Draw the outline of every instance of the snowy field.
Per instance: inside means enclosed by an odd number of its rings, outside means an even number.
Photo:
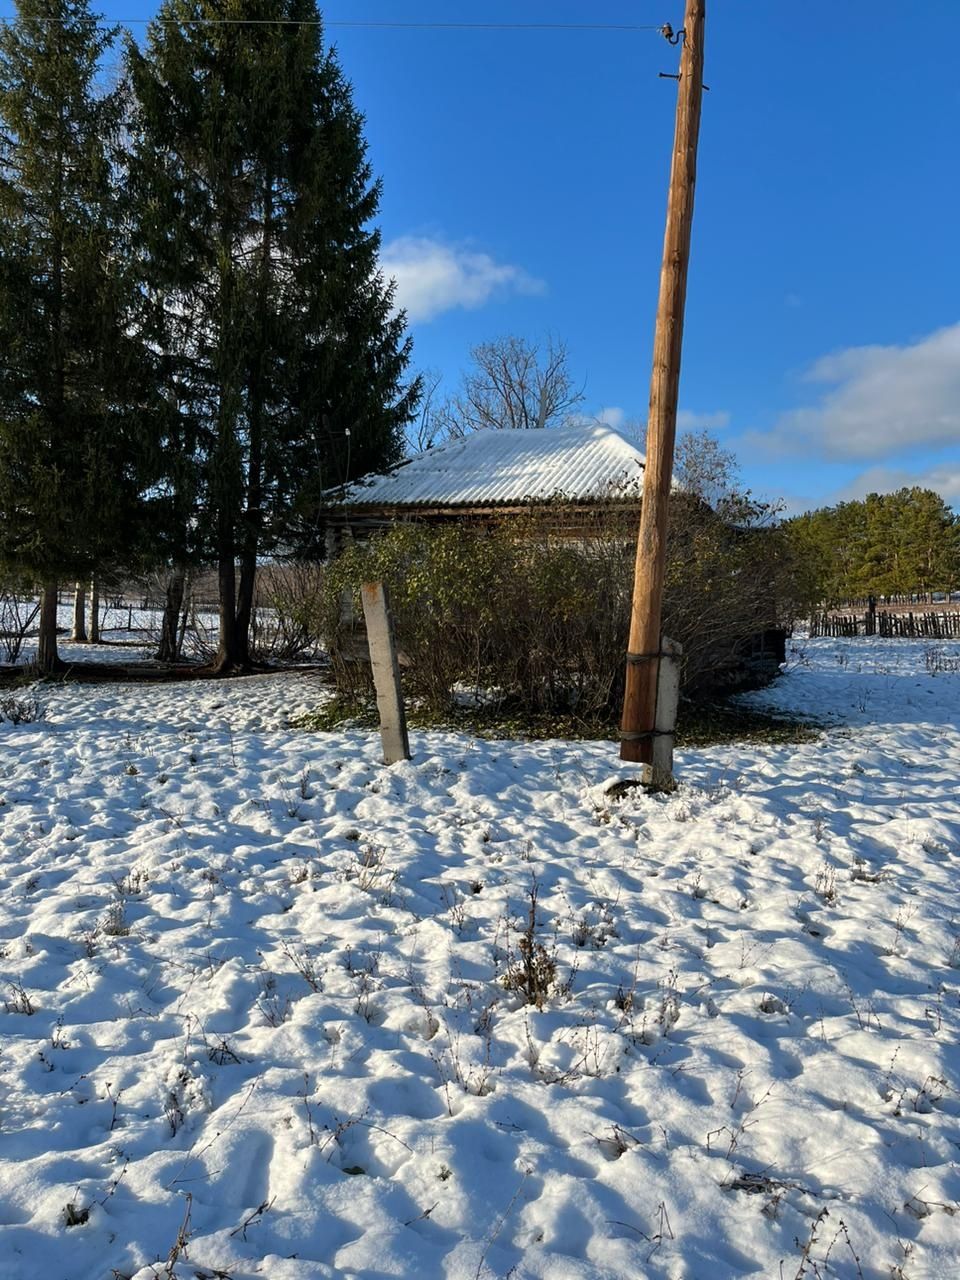
[[[102,606],[100,610],[101,635],[105,643],[94,645],[88,643],[76,644],[69,639],[73,620],[73,607],[62,603],[58,609],[58,651],[62,662],[111,663],[121,664],[153,660],[159,638],[162,618],[158,610],[144,610],[137,608]],[[26,664],[36,659],[37,641],[35,623],[25,640],[17,661],[21,664]],[[212,635],[216,634],[217,618],[215,614],[200,612],[198,621]],[[91,626],[88,600],[87,613],[87,627]]]
[[[676,795],[607,797],[607,784],[627,774],[610,743],[489,743],[443,733],[413,735],[414,761],[385,769],[373,734],[304,735],[286,722],[322,696],[311,675],[154,687],[44,687],[45,720],[0,730],[0,1278],[20,1280],[410,1278],[583,1280],[604,1277],[939,1280],[960,1274],[960,672],[929,671],[922,642],[870,640],[805,641],[782,682],[757,700],[832,719],[821,739],[791,747],[728,746],[681,753]]]

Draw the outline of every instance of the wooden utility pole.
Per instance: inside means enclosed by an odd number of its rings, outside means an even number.
[[[654,345],[643,490],[627,660],[620,752],[622,760],[652,764],[656,721],[668,507],[672,476],[687,276],[692,223],[702,89],[706,0],[686,0],[681,52],[675,134]],[[663,33],[675,41],[669,27]]]

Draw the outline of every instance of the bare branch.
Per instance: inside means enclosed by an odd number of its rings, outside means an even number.
[[[583,389],[574,382],[568,367],[568,353],[565,345],[550,338],[544,348],[513,334],[478,346],[472,352],[474,367],[464,376],[462,390],[450,407],[453,419],[459,423],[461,434],[479,429],[543,429],[560,424],[574,407],[583,400]]]

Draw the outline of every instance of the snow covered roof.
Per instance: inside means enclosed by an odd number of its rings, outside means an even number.
[[[372,475],[327,494],[332,505],[355,507],[436,507],[510,505],[554,499],[588,501],[639,496],[645,458],[638,446],[605,424],[592,424],[541,430],[483,430],[424,452],[381,475]]]

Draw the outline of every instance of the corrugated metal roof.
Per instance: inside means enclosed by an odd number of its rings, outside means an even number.
[[[508,505],[559,498],[590,501],[639,495],[645,456],[636,445],[612,428],[600,423],[581,426],[539,430],[483,430],[424,452],[381,475],[371,475],[326,495],[330,505],[356,507]]]

